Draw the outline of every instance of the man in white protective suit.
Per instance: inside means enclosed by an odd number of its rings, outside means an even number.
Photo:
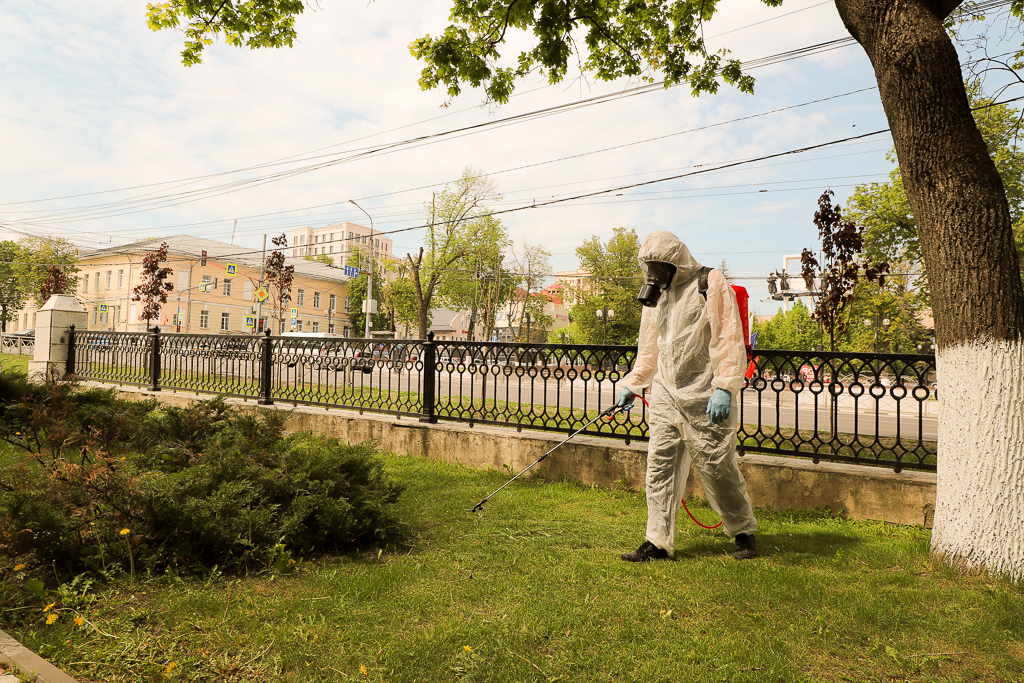
[[[747,362],[740,315],[735,295],[721,272],[702,268],[675,234],[656,230],[645,237],[638,256],[646,281],[638,299],[643,305],[636,361],[616,402],[620,406],[628,405],[646,387],[651,386],[646,487],[648,518],[645,542],[635,551],[622,554],[622,559],[633,563],[673,557],[677,517],[692,461],[698,471],[710,505],[722,517],[725,534],[736,539],[735,559],[756,558],[755,533],[757,524],[735,454],[738,411],[730,409],[742,386]]]

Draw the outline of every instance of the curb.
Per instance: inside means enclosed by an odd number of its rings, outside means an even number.
[[[29,683],[77,683],[77,681],[73,678],[26,648],[12,637],[0,630],[0,662],[4,662],[14,669],[15,675]]]

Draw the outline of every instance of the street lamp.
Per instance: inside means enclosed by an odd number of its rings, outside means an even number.
[[[609,321],[614,318],[614,310],[608,308],[605,306],[595,311],[597,318],[603,322],[603,344],[607,345],[607,325]]]
[[[374,250],[373,229],[373,223],[372,216],[361,207],[353,200],[348,201],[355,206],[366,215],[370,221],[371,234],[370,232],[369,269],[367,275],[367,291],[365,303],[365,339],[371,339],[372,325],[373,293]]]

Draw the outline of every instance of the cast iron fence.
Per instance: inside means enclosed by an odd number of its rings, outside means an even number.
[[[319,405],[417,418],[423,422],[455,421],[567,433],[576,430],[615,403],[622,379],[635,362],[636,348],[622,346],[444,342],[399,340],[327,339],[289,336],[162,334],[156,329],[148,333],[70,332],[68,372],[87,380],[251,398],[266,406],[276,402]],[[738,400],[740,453],[756,452],[924,471],[935,471],[937,409],[934,356],[780,351],[759,351]],[[642,441],[648,438],[646,410],[638,400],[633,411],[596,422],[582,433]]]

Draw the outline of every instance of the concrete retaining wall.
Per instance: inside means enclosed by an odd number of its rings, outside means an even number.
[[[853,518],[932,526],[936,481],[935,474],[904,471],[898,474],[881,468],[841,464],[815,463],[800,459],[748,454],[739,460],[754,507],[774,509],[802,509],[826,507]],[[397,453],[457,463],[476,468],[500,469],[509,464],[517,473],[563,439],[565,435],[526,431],[519,433],[512,429],[455,423],[423,424],[414,419],[322,408],[277,404],[271,408],[290,412],[286,428],[291,431],[307,430],[334,436],[354,444],[376,438],[384,449]],[[601,486],[624,486],[640,490],[644,488],[646,443],[626,445],[611,438],[575,437],[538,466],[547,478],[566,478]],[[210,397],[171,391],[152,392],[126,387],[121,390],[126,397],[138,399],[152,397],[169,404],[182,405]],[[696,472],[692,470],[686,497],[704,497]],[[255,401],[229,400],[236,405],[255,407]]]

